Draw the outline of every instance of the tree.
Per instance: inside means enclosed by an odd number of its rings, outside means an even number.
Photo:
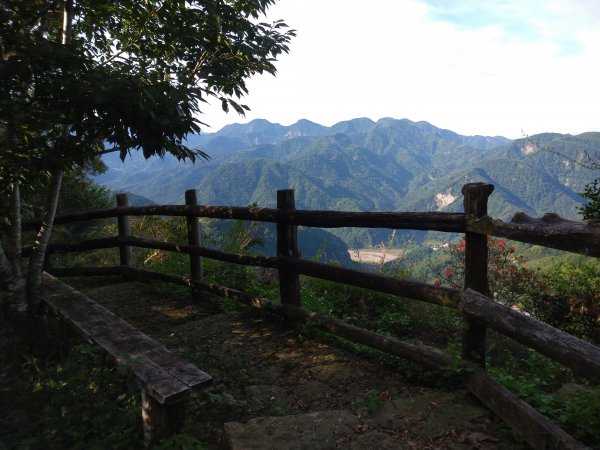
[[[590,201],[579,208],[579,211],[582,215],[585,220],[600,219],[600,177],[593,182],[585,186],[583,191],[580,195]]]
[[[274,74],[276,57],[286,51],[293,33],[281,20],[268,25],[258,20],[276,0],[0,0],[0,146],[0,195],[5,203],[1,213],[3,224],[0,239],[0,283],[9,288],[12,307],[22,316],[36,308],[41,280],[41,267],[51,229],[64,170],[79,166],[108,149],[119,151],[123,160],[131,150],[141,150],[146,158],[171,154],[181,159],[207,157],[206,153],[188,148],[183,142],[187,134],[200,132],[204,123],[200,121],[201,104],[212,99],[219,101],[225,111],[232,109],[242,114],[249,108],[238,101],[247,92],[246,81],[252,75],[265,72]],[[20,199],[22,190],[30,190],[41,181],[46,184],[47,197],[43,222],[37,235],[27,271],[27,284],[21,270]]]

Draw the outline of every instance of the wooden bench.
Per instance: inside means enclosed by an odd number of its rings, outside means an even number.
[[[56,314],[89,340],[98,345],[115,358],[116,362],[124,365],[132,371],[142,384],[142,415],[144,427],[144,437],[147,444],[156,442],[180,431],[184,418],[192,389],[208,385],[213,380],[210,376],[184,360],[126,322],[105,308],[51,275],[44,273],[43,278],[44,288],[43,301]]]

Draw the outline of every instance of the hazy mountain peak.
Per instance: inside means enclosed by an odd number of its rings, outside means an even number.
[[[379,119],[376,123],[377,126],[395,124],[401,124],[399,123],[407,124],[411,124],[415,123],[407,119],[398,119],[390,117],[384,117]]]
[[[287,127],[287,131],[285,134],[285,138],[292,138],[302,136],[319,136],[325,134],[329,128],[306,119],[301,119],[294,124]]]
[[[247,124],[247,129],[252,130],[258,130],[278,128],[284,127],[278,123],[273,123],[265,119],[262,119],[258,118],[260,119],[255,119],[251,121]]]
[[[362,117],[336,123],[329,129],[332,134],[341,133],[345,133],[349,134],[354,133],[364,132],[371,128],[375,125],[374,121],[366,117]]]
[[[300,119],[294,124],[289,127],[290,128],[298,127],[313,126],[324,128],[324,126],[314,122],[307,119]]]

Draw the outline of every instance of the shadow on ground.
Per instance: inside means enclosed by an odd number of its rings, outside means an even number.
[[[189,420],[184,431],[207,443],[208,449],[263,450],[337,449],[507,449],[520,448],[484,407],[459,387],[433,388],[429,377],[429,386],[415,384],[395,364],[386,364],[359,352],[346,350],[320,339],[308,328],[288,330],[278,319],[247,309],[225,312],[211,300],[202,305],[192,304],[188,293],[159,285],[134,282],[112,284],[94,283],[85,280],[71,282],[75,287],[214,377],[214,386],[194,394]]]

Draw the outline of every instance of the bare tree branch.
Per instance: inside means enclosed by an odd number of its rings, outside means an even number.
[[[554,154],[563,158],[581,167],[591,170],[600,170],[600,160],[597,161],[592,158],[586,150],[582,150],[588,162],[579,161],[569,156],[564,153],[549,147],[544,146],[534,140],[529,135],[524,135],[525,139],[532,145],[538,149],[546,152]]]

